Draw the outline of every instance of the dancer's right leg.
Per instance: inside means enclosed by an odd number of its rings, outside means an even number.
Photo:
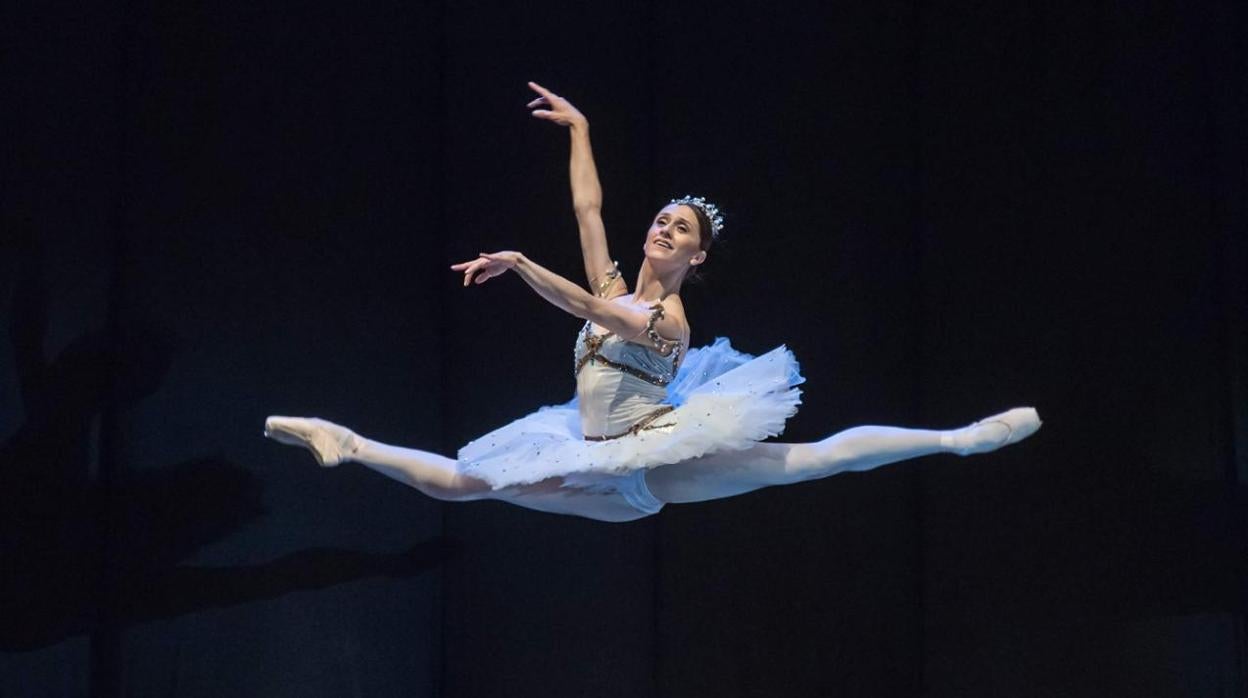
[[[266,420],[265,435],[286,444],[303,446],[311,450],[321,465],[331,467],[346,461],[358,462],[393,479],[413,487],[434,498],[451,501],[462,501],[487,498],[492,490],[485,481],[458,473],[455,460],[430,452],[384,444],[361,436],[347,428],[324,419],[272,416]]]
[[[491,492],[491,486],[485,481],[457,472],[456,460],[430,452],[386,444],[360,437],[360,445],[348,458],[353,461],[360,463],[393,479],[416,488],[434,498],[450,501],[465,501],[488,498]]]

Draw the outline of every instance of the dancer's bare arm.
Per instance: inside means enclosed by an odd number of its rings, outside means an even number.
[[[546,109],[534,109],[531,113],[535,117],[568,127],[571,140],[569,171],[574,209],[578,224],[586,274],[591,291],[600,297],[611,298],[627,293],[627,285],[619,274],[612,277],[609,273],[615,268],[609,253],[601,211],[603,198],[590,143],[588,120],[568,100],[533,82],[528,85],[541,96],[528,103],[529,108],[546,106]]]
[[[595,296],[581,287],[534,262],[517,251],[503,251],[490,254],[483,253],[475,260],[452,265],[451,269],[464,272],[464,286],[474,282],[478,284],[512,269],[541,296],[554,305],[577,317],[591,321],[630,341],[652,344],[645,335],[651,315],[650,311]],[[654,328],[659,335],[670,338],[683,338],[688,334],[682,307],[671,301],[663,303],[664,315],[655,322]]]

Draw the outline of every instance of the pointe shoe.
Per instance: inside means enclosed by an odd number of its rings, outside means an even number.
[[[281,443],[298,446],[302,446],[311,450],[319,464],[324,467],[337,466],[359,448],[359,438],[355,433],[344,427],[322,419],[279,416],[271,416],[266,419],[264,435]]]
[[[957,430],[957,435],[942,438],[943,444],[953,448],[954,452],[963,455],[989,452],[1020,441],[1035,433],[1042,424],[1037,412],[1033,407],[1018,407],[980,420],[962,429]],[[1004,439],[975,440],[974,431],[979,427],[993,423],[1002,424],[1008,430]]]

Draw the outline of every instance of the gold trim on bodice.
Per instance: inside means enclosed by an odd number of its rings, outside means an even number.
[[[580,358],[574,370],[574,375],[578,374],[587,363],[600,363],[604,365],[629,374],[660,387],[666,386],[670,380],[662,376],[653,375],[634,367],[611,360],[598,353],[603,342],[609,335],[596,335],[590,331],[586,337],[587,353]]]
[[[607,358],[600,353],[601,348],[606,339],[614,334],[611,330],[601,336],[592,332],[592,322],[587,322],[584,329],[587,352],[577,360],[574,370],[574,375],[578,375],[584,366],[590,362],[599,363],[634,376],[652,384],[663,387],[671,383],[671,378],[651,374],[631,366],[620,363]],[[666,358],[671,354],[673,378],[680,361],[683,345],[680,340],[668,340],[659,335],[654,328],[655,322],[664,316],[664,307],[657,303],[651,307],[652,312],[645,331],[657,348],[657,352]]]
[[[643,418],[624,432],[613,435],[592,436],[586,435],[583,439],[593,441],[603,441],[610,440],[636,434],[644,430],[666,427],[667,426],[672,426],[672,423],[656,425],[652,424],[657,418],[675,409],[673,405],[665,405]]]

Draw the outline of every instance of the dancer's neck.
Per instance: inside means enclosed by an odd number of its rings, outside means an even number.
[[[635,286],[633,297],[633,303],[656,303],[670,295],[679,293],[683,279],[683,269],[675,268],[665,273],[660,272],[651,266],[650,262],[647,258],[642,264]]]

